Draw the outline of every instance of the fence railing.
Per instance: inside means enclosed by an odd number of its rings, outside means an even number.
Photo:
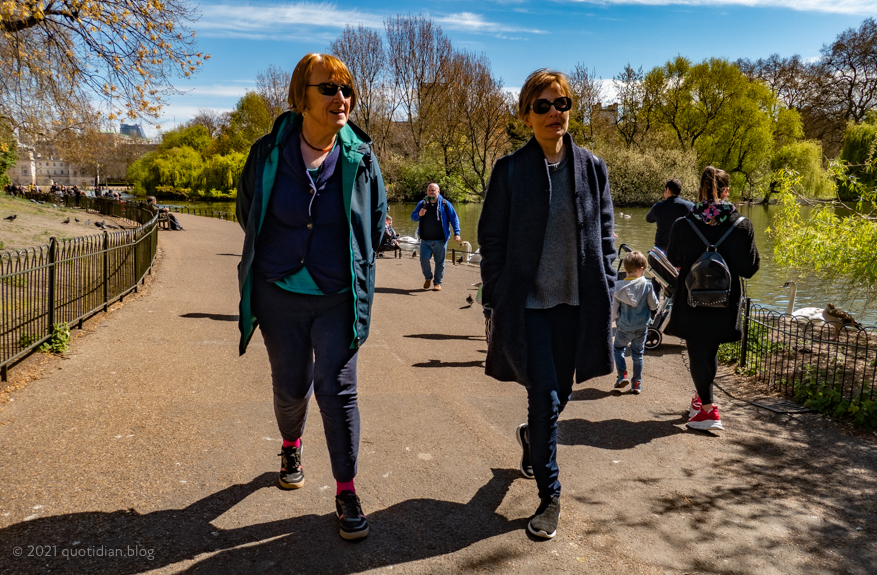
[[[6,382],[9,367],[52,338],[54,324],[82,325],[83,320],[135,290],[153,265],[157,246],[157,213],[151,208],[137,204],[128,204],[108,199],[84,197],[61,197],[48,194],[24,194],[29,198],[42,202],[83,208],[93,212],[126,219],[137,227],[120,231],[105,231],[94,235],[64,239],[50,238],[49,244],[20,250],[0,251],[0,378]]]
[[[177,213],[183,213],[207,217],[215,218],[228,221],[237,222],[236,214],[232,212],[199,208],[194,208],[174,206],[170,206],[169,211]]]
[[[738,360],[738,371],[764,382],[770,390],[793,396],[799,386],[821,384],[839,393],[842,400],[874,399],[877,379],[877,328],[842,327],[835,323],[816,322],[767,309],[746,299],[744,311],[744,338],[734,345],[735,356]]]

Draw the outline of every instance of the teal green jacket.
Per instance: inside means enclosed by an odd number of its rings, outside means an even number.
[[[356,349],[364,343],[368,335],[375,281],[375,264],[376,250],[384,232],[387,203],[385,190],[379,167],[370,145],[372,140],[351,121],[337,134],[341,152],[338,165],[341,169],[345,211],[349,222],[354,322],[351,328],[350,349]],[[294,112],[286,112],[277,118],[270,134],[262,137],[252,146],[238,184],[236,213],[237,218],[245,233],[241,261],[237,267],[240,293],[239,316],[240,341],[239,352],[243,355],[258,323],[258,318],[253,315],[251,299],[253,278],[251,269],[255,253],[256,240],[264,220],[278,167],[281,135],[289,124],[301,121]]]

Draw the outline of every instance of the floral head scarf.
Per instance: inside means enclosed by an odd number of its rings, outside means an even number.
[[[735,206],[732,203],[723,201],[707,201],[695,204],[691,211],[694,218],[703,222],[709,225],[714,226],[727,221],[733,213],[737,211]]]

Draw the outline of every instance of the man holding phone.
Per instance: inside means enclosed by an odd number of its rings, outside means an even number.
[[[455,242],[461,242],[459,220],[451,203],[441,196],[439,186],[435,183],[430,183],[427,188],[427,197],[418,203],[411,215],[412,221],[419,222],[418,234],[421,240],[420,247],[420,259],[422,271],[425,279],[423,289],[429,289],[431,282],[435,291],[441,291],[447,245],[452,228]],[[430,257],[435,258],[435,273],[431,270]]]

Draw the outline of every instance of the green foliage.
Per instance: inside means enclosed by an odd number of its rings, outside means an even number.
[[[681,179],[683,186],[682,196],[691,199],[696,198],[699,176],[694,152],[655,147],[644,151],[607,144],[600,147],[596,153],[606,161],[614,204],[618,206],[639,205],[650,205],[663,198],[662,194],[667,181],[672,178]]]
[[[877,267],[872,248],[877,244],[877,219],[871,214],[863,213],[868,206],[863,202],[854,207],[830,204],[813,208],[805,219],[797,200],[800,192],[801,176],[790,171],[774,175],[778,188],[780,209],[775,218],[773,226],[767,230],[775,243],[774,252],[777,265],[795,268],[841,284],[848,293],[871,299],[877,295]],[[859,187],[859,196],[872,202],[877,191]],[[842,164],[832,164],[835,176],[840,178],[842,184],[846,169]]]
[[[434,182],[440,186],[442,195],[452,202],[465,202],[480,198],[476,198],[469,192],[461,174],[453,171],[449,176],[438,154],[422,153],[419,159],[402,156],[391,152],[381,157],[381,169],[389,201],[420,201],[426,194],[426,188],[429,183]]]
[[[69,344],[71,340],[71,335],[69,327],[66,323],[55,323],[52,327],[52,332],[50,340],[41,345],[39,349],[43,353],[65,354],[69,349]]]
[[[10,182],[10,180],[6,173],[17,161],[17,140],[12,132],[4,122],[0,122],[0,186],[4,186]]]
[[[860,189],[856,184],[870,188],[877,186],[877,171],[874,167],[877,156],[877,113],[872,113],[865,122],[857,124],[850,123],[847,127],[839,160],[848,166],[849,178],[853,178],[851,182],[842,182],[838,189],[839,196],[844,200],[858,200]]]
[[[224,125],[211,148],[210,153],[215,154],[226,155],[235,152],[246,153],[254,142],[261,136],[270,132],[275,118],[271,114],[269,107],[261,95],[252,91],[247,93],[236,104],[235,110],[231,112],[228,124]]]
[[[733,342],[735,343],[726,343],[720,344],[718,351],[718,359],[719,363],[727,365],[736,363],[739,359],[740,352],[739,343]]]
[[[33,334],[22,334],[19,339],[18,344],[20,348],[26,348],[32,345],[41,339],[39,335]]]
[[[795,387],[795,393],[794,397],[796,402],[816,411],[838,419],[849,420],[854,426],[869,429],[877,429],[877,401],[868,400],[869,391],[867,385],[859,396],[851,400],[843,398],[843,371],[835,373],[833,377],[827,370],[817,368],[811,365],[806,365],[803,381]]]
[[[770,164],[774,174],[783,173],[787,171],[796,172],[801,178],[800,184],[804,192],[810,197],[823,198],[834,194],[834,186],[829,174],[822,166],[822,146],[820,142],[815,140],[791,142],[775,150]],[[776,181],[771,177],[771,192],[776,190]]]
[[[162,142],[158,145],[158,150],[162,151],[166,151],[176,148],[188,147],[200,153],[207,149],[211,144],[212,140],[206,127],[199,125],[193,125],[195,126],[179,128],[162,134]]]

